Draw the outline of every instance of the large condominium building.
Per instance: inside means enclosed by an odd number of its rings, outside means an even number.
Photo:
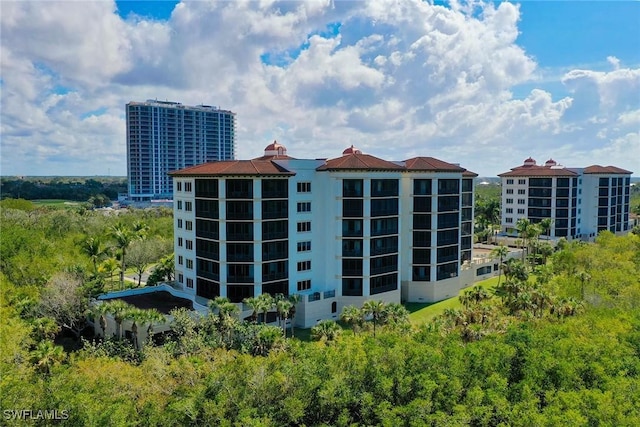
[[[128,194],[130,199],[136,201],[145,201],[161,198],[171,198],[173,193],[173,181],[167,174],[172,171],[214,160],[227,160],[235,158],[235,113],[204,105],[194,106],[186,106],[176,102],[166,102],[150,100],[144,102],[131,102],[126,105]]]
[[[535,224],[545,219],[552,219],[549,236],[573,239],[592,240],[600,231],[607,230],[616,233],[626,232],[629,228],[630,177],[632,172],[613,166],[591,166],[583,168],[565,167],[551,159],[539,166],[534,159],[529,158],[524,161],[523,165],[513,168],[508,172],[500,174],[502,186],[502,231],[512,235],[516,234],[515,228],[519,218],[527,218]]]
[[[336,318],[345,305],[360,305],[369,298],[391,302],[410,301],[437,301],[457,294],[460,289],[473,283],[473,273],[461,274],[472,258],[474,174],[457,165],[427,157],[418,157],[403,161],[390,161],[364,154],[352,147],[345,150],[341,157],[330,159],[296,159],[288,156],[285,147],[275,142],[266,147],[264,156],[251,160],[212,162],[172,172],[176,190],[174,194],[176,280],[198,302],[224,295],[236,303],[263,293],[300,294],[303,298],[297,309],[296,322],[301,327],[311,326],[321,319]]]

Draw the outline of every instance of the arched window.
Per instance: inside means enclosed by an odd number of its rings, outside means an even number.
[[[334,313],[338,312],[337,311],[337,302],[332,302],[331,308],[331,312]]]

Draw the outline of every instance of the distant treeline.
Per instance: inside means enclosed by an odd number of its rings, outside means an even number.
[[[95,196],[103,195],[112,200],[116,200],[119,193],[127,193],[126,177],[81,178],[59,177],[48,178],[44,177],[28,177],[22,178],[12,177],[0,179],[0,194],[2,199],[11,198],[31,200],[48,199],[60,199],[74,201],[86,201]]]

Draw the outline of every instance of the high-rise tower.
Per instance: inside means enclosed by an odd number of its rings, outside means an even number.
[[[131,102],[126,105],[127,133],[127,166],[129,199],[136,201],[146,201],[158,198],[173,198],[173,179],[166,174],[172,171],[195,165],[217,160],[233,160],[235,156],[235,113],[207,105],[185,106],[180,103],[149,100],[145,102]]]

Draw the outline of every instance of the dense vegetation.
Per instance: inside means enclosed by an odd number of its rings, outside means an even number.
[[[31,200],[48,199],[61,199],[73,201],[88,202],[95,204],[99,207],[108,205],[110,200],[117,200],[118,193],[127,193],[126,178],[121,177],[107,178],[80,178],[58,177],[47,178],[43,177],[3,177],[0,181],[0,193],[3,199],[8,198]]]
[[[95,291],[95,283],[120,287],[120,280],[99,272],[100,264],[114,257],[122,265],[121,232],[132,238],[130,244],[144,240],[171,238],[171,216],[150,211],[134,211],[115,216],[84,212],[33,209],[26,203],[11,203],[12,208],[1,205],[2,237],[0,272],[0,409],[65,409],[69,425],[443,425],[599,425],[632,426],[640,425],[640,236],[617,237],[602,232],[596,244],[563,243],[544,265],[519,260],[505,263],[500,283],[492,291],[474,287],[461,296],[461,308],[449,310],[427,324],[407,327],[404,311],[372,302],[343,311],[344,330],[335,323],[321,324],[312,335],[320,341],[310,342],[283,338],[283,329],[262,325],[258,311],[253,321],[241,323],[222,299],[213,302],[211,314],[198,323],[181,311],[175,312],[174,333],[139,352],[125,340],[86,341],[80,350],[65,351],[58,345],[64,324],[44,310],[53,290],[73,282],[84,297]],[[87,244],[93,238],[112,249],[94,257]]]

